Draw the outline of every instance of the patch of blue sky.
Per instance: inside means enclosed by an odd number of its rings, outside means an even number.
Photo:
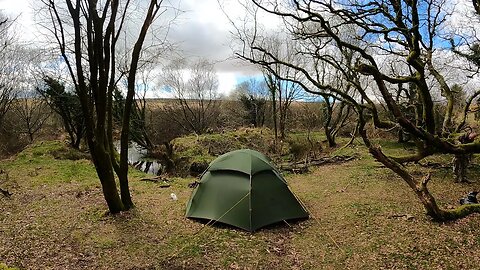
[[[263,81],[264,79],[263,74],[256,74],[258,75],[250,76],[252,75],[247,76],[243,75],[236,75],[235,77],[237,85],[247,81],[254,80],[259,81]]]

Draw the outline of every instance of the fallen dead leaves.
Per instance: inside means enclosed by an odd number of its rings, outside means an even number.
[[[195,234],[204,227],[204,223],[184,218],[185,205],[192,191],[187,186],[193,179],[174,179],[168,188],[161,188],[154,183],[140,181],[140,177],[131,179],[131,188],[136,209],[114,216],[108,215],[98,180],[87,178],[89,172],[75,173],[85,162],[71,165],[77,167],[74,173],[58,175],[71,161],[48,160],[44,163],[38,160],[17,163],[12,159],[0,163],[9,168],[9,181],[0,183],[14,194],[9,198],[0,195],[0,261],[24,269],[363,269],[406,269],[410,268],[465,269],[480,265],[479,251],[480,239],[479,214],[455,222],[443,224],[434,223],[425,217],[423,210],[409,190],[386,169],[377,167],[368,159],[355,160],[348,163],[322,166],[305,175],[286,175],[291,188],[303,201],[316,219],[293,223],[270,226],[252,234],[220,224],[208,228],[200,235]],[[466,187],[433,177],[431,187],[441,204],[447,205],[457,202],[456,196],[464,193]],[[178,200],[172,201],[169,193],[176,193]],[[467,189],[479,188],[479,184],[473,183]]]

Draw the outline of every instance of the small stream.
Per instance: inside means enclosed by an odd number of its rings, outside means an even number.
[[[159,161],[146,158],[147,150],[143,148],[134,142],[130,142],[128,150],[128,163],[138,170],[150,174],[156,175],[160,175],[163,171],[163,165]],[[120,142],[118,141],[115,145],[119,153],[120,147]]]

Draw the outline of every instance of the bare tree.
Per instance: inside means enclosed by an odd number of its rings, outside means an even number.
[[[15,47],[15,76],[13,88],[16,95],[16,97],[10,109],[10,110],[13,115],[15,123],[11,123],[16,127],[18,134],[25,135],[28,139],[29,143],[33,142],[36,135],[42,128],[51,115],[51,111],[43,98],[35,91],[37,84],[36,75],[37,77],[36,70],[39,65],[40,55],[42,54],[42,50],[30,48],[22,44],[17,44]]]
[[[137,71],[142,55],[147,53],[142,49],[147,37],[149,30],[155,19],[165,12],[166,8],[162,0],[140,1],[130,1],[122,2],[117,0],[107,1],[77,0],[58,1],[52,0],[42,0],[48,10],[50,21],[49,28],[56,41],[60,52],[67,67],[76,92],[80,99],[86,127],[86,139],[110,212],[115,213],[129,209],[133,206],[128,183],[128,149],[130,129],[130,119],[135,93]],[[121,128],[120,158],[117,160],[116,150],[113,144],[113,122],[112,111],[113,93],[121,76],[126,76],[127,80],[126,95]],[[117,60],[119,51],[127,52],[127,56],[123,53],[122,64],[126,69],[121,75],[117,71]],[[125,44],[120,44],[119,40],[126,31],[133,40]],[[139,23],[134,25],[130,24],[130,29],[125,28],[127,18]],[[118,177],[120,184],[120,196],[115,182],[115,173]],[[135,35],[132,30],[135,26],[139,26]],[[156,50],[164,50],[157,46]],[[140,13],[141,8],[145,10]]]
[[[340,130],[345,127],[349,118],[353,112],[352,107],[347,102],[343,101],[338,101],[337,99],[333,99],[327,95],[323,95],[325,105],[324,112],[324,130],[327,140],[329,147],[333,147],[337,146],[336,137]]]
[[[302,88],[299,84],[292,82],[296,80],[299,75],[298,71],[281,65],[271,65],[269,69],[264,70],[264,77],[271,94],[272,104],[272,108],[275,136],[276,140],[278,136],[283,140],[286,136],[286,132],[288,121],[288,117],[290,106],[294,100],[298,99]],[[281,33],[276,37],[268,36],[264,41],[268,46],[269,50],[275,54],[291,62],[296,62],[296,57],[293,51],[295,47],[295,44]],[[284,80],[281,78],[289,78],[292,80]]]
[[[23,140],[18,139],[15,143],[11,140],[12,134],[19,135],[25,135],[31,143],[35,136],[48,118],[49,112],[44,105],[43,101],[35,98],[31,95],[35,86],[33,82],[35,81],[33,68],[36,64],[37,51],[29,48],[16,39],[16,34],[13,28],[15,20],[10,20],[6,18],[0,12],[0,57],[2,60],[0,67],[0,131],[5,143],[6,148],[16,148],[23,144]],[[5,118],[8,112],[8,119]]]
[[[354,60],[354,54],[345,52],[330,63],[327,61],[321,61],[316,64],[315,72],[312,71],[321,82],[324,85],[328,84],[338,92],[341,92],[346,95],[354,95],[354,87],[350,82],[354,82],[359,83],[356,74],[350,71],[343,69],[343,70],[348,72],[340,72],[342,69],[339,65],[343,64],[347,66],[351,64]],[[349,119],[353,113],[352,105],[340,98],[337,98],[333,91],[322,91],[324,92],[317,93],[322,97],[324,105],[323,107],[324,115],[323,128],[329,147],[333,147],[337,146],[336,137],[339,132],[347,125]],[[336,67],[330,67],[333,63]]]
[[[130,125],[130,140],[134,142],[139,146],[150,152],[154,146],[151,140],[151,134],[147,117],[147,113],[151,116],[147,103],[146,95],[147,91],[145,88],[146,86],[147,88],[145,80],[140,84],[143,89],[138,91],[134,100],[131,114]],[[116,89],[114,92],[114,103],[113,107],[114,115],[114,121],[117,125],[122,123],[123,113],[125,102],[125,98],[120,90]]]
[[[30,143],[34,141],[36,135],[43,127],[46,122],[52,114],[46,102],[42,97],[38,97],[34,91],[22,91],[20,95],[18,96],[14,105],[13,106],[13,110],[17,117],[15,118],[19,121],[18,125],[20,129],[19,132],[27,135]]]
[[[471,110],[471,105],[476,99],[477,106],[480,101],[478,97],[480,94],[480,90],[475,91],[474,93],[467,98],[464,90],[459,84],[454,84],[451,89],[453,104],[449,105],[462,109],[460,106],[464,104],[461,120],[456,129],[457,133],[463,130],[467,132],[458,136],[457,143],[463,144],[468,143],[472,143],[478,135],[471,127],[466,124],[467,115]],[[474,24],[466,28],[468,29],[472,28],[473,34],[467,35],[462,35],[458,44],[456,43],[454,38],[451,38],[450,43],[451,43],[453,52],[464,59],[469,63],[473,65],[466,68],[474,73],[478,74],[480,67],[480,39],[476,33],[476,28],[479,26]],[[455,153],[453,161],[453,170],[456,182],[469,182],[467,178],[467,168],[470,163],[472,155],[471,153]],[[474,14],[472,20],[473,21],[480,18],[480,1],[473,0]],[[478,111],[475,116],[475,119],[478,115]],[[459,49],[459,47],[463,47],[463,49]]]
[[[190,68],[185,60],[176,60],[164,69],[159,83],[163,89],[169,91],[173,96],[174,102],[169,108],[168,104],[165,108],[172,116],[172,120],[182,126],[184,130],[198,134],[205,133],[209,128],[213,127],[218,117],[219,104],[218,79],[213,64],[205,60],[200,60],[194,63]],[[174,116],[170,113],[176,111],[177,108],[180,108],[182,114]]]
[[[152,133],[151,123],[152,121],[148,119],[148,116],[153,117],[151,109],[147,106],[147,96],[148,92],[152,92],[150,85],[153,84],[153,79],[150,79],[151,75],[151,70],[142,72],[141,77],[140,91],[137,91],[133,109],[132,112],[132,126],[133,126],[131,134],[132,140],[136,141],[140,145],[149,151],[153,149],[154,145],[151,139],[153,132]]]
[[[290,31],[291,38],[301,43],[295,55],[302,56],[303,61],[291,61],[278,55],[262,42],[263,40],[256,31],[238,31],[239,39],[244,45],[238,53],[239,57],[260,65],[273,72],[278,64],[293,69],[301,73],[303,78],[294,80],[309,91],[333,96],[350,104],[357,114],[359,126],[359,133],[374,158],[393,171],[407,183],[424,207],[428,215],[437,220],[450,220],[460,218],[474,212],[480,212],[479,204],[465,206],[452,210],[441,209],[426,186],[431,177],[430,173],[421,178],[412,174],[405,163],[418,160],[434,153],[444,154],[473,153],[480,153],[480,142],[454,144],[450,135],[463,124],[453,122],[453,94],[449,83],[441,69],[433,60],[436,53],[440,53],[445,42],[440,39],[442,26],[449,17],[448,5],[442,0],[399,1],[395,0],[384,2],[360,1],[353,2],[331,1],[263,1],[251,0],[258,9],[281,17]],[[379,146],[372,141],[365,127],[370,118],[376,128],[389,129],[399,126],[410,134],[417,140],[418,151],[414,154],[398,157],[386,155]],[[343,76],[355,91],[357,95],[340,91],[333,85],[324,82],[317,75],[318,61],[326,61],[330,68],[334,68],[347,75],[352,71],[366,80],[356,80],[347,76]],[[409,88],[418,98],[418,109],[412,119],[404,113],[395,98],[396,86],[400,83],[410,84]],[[373,92],[378,93],[379,102],[384,104],[393,120],[382,117],[371,97]],[[352,52],[359,56],[358,61],[341,63],[328,55],[343,55]],[[434,99],[442,96],[446,108],[444,112],[435,110]],[[436,119],[444,119],[439,125]],[[391,68],[401,64],[402,68]],[[344,31],[351,28],[355,31]]]
[[[14,37],[14,33],[12,33],[12,25],[13,21],[9,19],[0,12],[0,59],[2,59],[0,66],[0,128],[5,115],[9,110],[16,95],[15,86],[18,75],[18,71],[21,65],[19,62],[19,56],[16,52],[18,48]]]
[[[320,142],[314,141],[312,137],[312,132],[324,125],[325,120],[324,117],[325,116],[323,112],[325,104],[324,102],[314,101],[309,102],[302,102],[300,107],[298,111],[298,115],[296,117],[300,123],[301,127],[307,130],[307,136],[306,138],[310,148],[310,156],[315,159],[317,156],[317,152],[320,152],[322,149]]]

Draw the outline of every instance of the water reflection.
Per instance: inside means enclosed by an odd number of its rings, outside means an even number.
[[[146,173],[156,175],[160,175],[163,171],[163,165],[157,161],[146,158],[147,150],[143,148],[137,144],[133,142],[131,142],[128,149],[128,161],[130,165],[139,170]],[[115,145],[118,153],[120,149],[120,144],[118,141]]]
[[[138,161],[132,162],[129,161],[131,165],[132,165],[137,169],[149,174],[159,175],[161,174],[163,170],[163,166],[159,163],[156,161],[136,160]]]

